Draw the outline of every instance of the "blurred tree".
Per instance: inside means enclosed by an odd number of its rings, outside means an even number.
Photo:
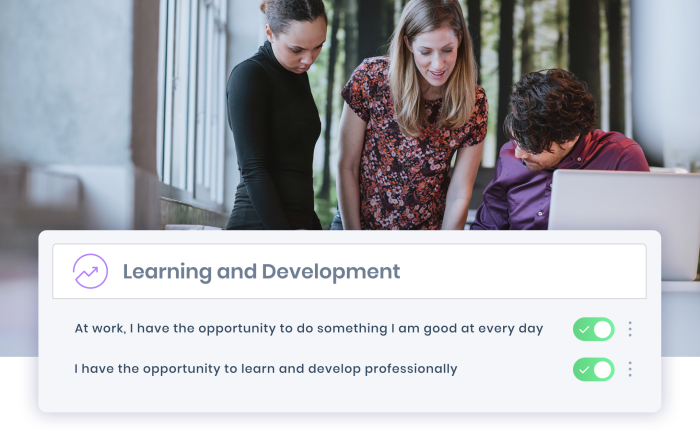
[[[523,0],[524,19],[521,34],[521,75],[531,72],[535,70],[535,65],[534,38],[535,40],[533,17],[533,6],[534,0]]]
[[[340,17],[342,13],[343,0],[333,0],[332,7],[331,36],[329,53],[326,105],[326,116],[324,136],[324,155],[323,164],[322,185],[316,197],[325,200],[330,200],[331,180],[330,155],[331,136],[333,119],[333,102],[335,70],[338,54],[338,39],[337,35],[340,24]]]
[[[557,68],[562,69],[567,69],[565,39],[566,29],[565,0],[556,0],[556,23],[558,36],[556,46],[556,60]]]
[[[481,84],[481,49],[482,45],[481,30],[482,15],[481,10],[481,0],[467,0],[468,18],[468,26],[473,46],[473,50],[479,73],[478,78],[478,83]]]
[[[608,34],[608,52],[610,72],[610,101],[609,110],[610,130],[625,133],[625,82],[624,59],[623,36],[622,0],[606,0],[606,18]]]
[[[388,54],[388,44],[394,29],[395,0],[380,0],[383,4],[383,33],[382,38],[383,40],[380,52],[382,56]]]
[[[588,85],[588,90],[596,100],[598,112],[597,127],[600,128],[600,114],[602,106],[601,91],[600,50],[600,9],[598,0],[569,0],[569,70]]]
[[[498,46],[499,90],[498,107],[496,153],[497,160],[500,146],[507,141],[503,128],[503,123],[510,109],[509,102],[509,97],[512,91],[514,58],[513,56],[514,42],[513,26],[514,22],[515,0],[501,0],[500,9],[500,38]]]
[[[357,6],[357,0],[345,0],[344,15],[344,34],[345,32],[344,45],[345,49],[343,83],[347,82],[355,69],[359,65],[360,61],[358,57],[357,45],[358,41],[357,29],[358,25]]]
[[[364,59],[380,55],[380,48],[386,44],[384,28],[385,20],[384,16],[386,9],[383,4],[388,0],[357,0],[358,6],[358,10],[357,14],[358,20],[358,59],[360,62]]]

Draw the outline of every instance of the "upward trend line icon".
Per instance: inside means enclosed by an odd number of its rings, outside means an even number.
[[[82,275],[86,275],[88,277],[92,276],[93,274],[98,272],[98,267],[92,267],[93,271],[89,273],[85,272],[87,271],[82,271],[80,275],[76,278],[76,282]]]
[[[106,262],[103,258],[96,254],[84,254],[75,261],[73,268],[73,276],[77,270],[88,268],[88,269],[93,269],[89,272],[86,270],[82,270],[75,279],[75,282],[80,286],[86,289],[94,289],[103,285],[107,278],[109,270]],[[96,274],[100,274],[105,275],[100,279],[90,278]],[[100,272],[101,265],[100,262],[104,265],[104,272]],[[78,263],[82,261],[82,266],[78,269]],[[81,277],[83,281],[81,283]]]

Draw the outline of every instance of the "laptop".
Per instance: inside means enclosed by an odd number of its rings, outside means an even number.
[[[554,173],[548,230],[657,230],[662,236],[662,281],[692,281],[696,278],[700,251],[700,174],[688,174],[579,170],[558,170]]]

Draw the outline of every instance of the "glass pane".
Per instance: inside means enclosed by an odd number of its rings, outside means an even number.
[[[163,147],[165,120],[165,106],[164,102],[165,94],[165,71],[167,44],[167,12],[168,0],[163,0],[160,4],[159,46],[158,73],[158,93],[157,130],[157,171],[159,179],[163,181],[163,157],[164,145]]]
[[[171,184],[172,144],[172,113],[174,52],[175,0],[169,0],[167,6],[167,18],[165,68],[165,92],[164,109],[163,152],[163,176],[162,181],[166,184]]]
[[[196,110],[197,86],[197,65],[198,31],[198,0],[190,0],[190,23],[189,56],[188,69],[189,67],[188,95],[187,134],[187,142],[186,189],[191,192],[194,192],[195,153]]]
[[[176,4],[174,76],[173,81],[173,116],[172,139],[172,160],[171,185],[180,189],[186,189],[187,143],[187,123],[189,87],[189,34],[190,0],[177,0]]]
[[[207,39],[206,48],[206,64],[205,105],[205,121],[206,123],[204,137],[204,169],[203,178],[205,187],[211,188],[212,139],[212,124],[211,120],[212,116],[213,76],[212,66],[214,41],[214,15],[211,5],[207,5],[207,31],[206,35]]]
[[[198,26],[198,47],[197,84],[196,124],[195,135],[195,153],[196,157],[195,172],[195,183],[200,184],[204,184],[204,156],[205,116],[206,112],[205,107],[206,59],[206,34],[207,30],[206,13],[206,5],[201,0],[198,4],[199,13]],[[195,188],[195,197],[197,197],[196,192]]]

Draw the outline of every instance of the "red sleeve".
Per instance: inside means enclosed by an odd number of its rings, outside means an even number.
[[[376,86],[377,78],[376,68],[377,62],[376,58],[372,58],[363,60],[361,65],[356,68],[349,80],[342,90],[341,95],[351,109],[365,122],[369,122],[370,118],[370,103],[372,99],[372,88]]]
[[[467,147],[472,146],[484,141],[487,132],[488,120],[488,102],[484,89],[477,85],[475,107],[467,127],[467,132],[465,140],[461,145],[461,147]]]
[[[633,145],[626,148],[621,154],[617,163],[616,170],[621,171],[642,171],[646,172],[650,171],[649,167],[642,149],[640,145]]]

